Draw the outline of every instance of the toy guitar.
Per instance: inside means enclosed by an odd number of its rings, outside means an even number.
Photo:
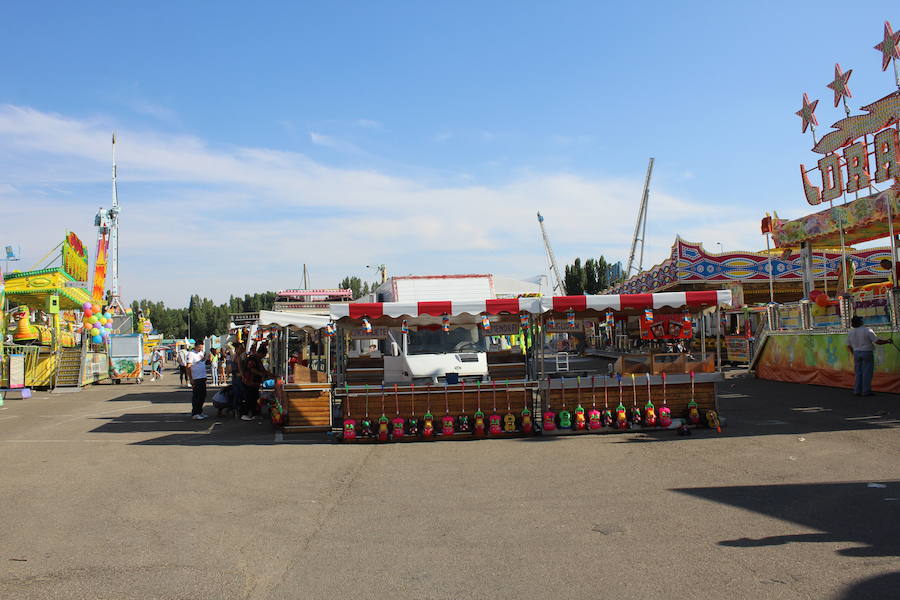
[[[628,422],[627,418],[626,409],[624,405],[620,402],[616,409],[616,418],[615,425],[617,429],[623,430],[628,428]]]
[[[389,428],[390,420],[383,414],[378,420],[378,441],[383,442],[387,441],[389,436]]]
[[[706,417],[707,425],[710,429],[714,429],[721,434],[721,424],[717,412],[713,410],[708,410],[706,413]]]
[[[659,414],[659,425],[664,428],[670,427],[672,423],[671,414],[671,409],[667,406],[666,383],[666,372],[661,373],[663,396],[663,405],[660,409]]]
[[[515,416],[511,411],[509,382],[507,379],[506,384],[505,392],[507,403],[507,412],[503,418],[503,431],[508,433],[516,431],[516,420]]]
[[[695,376],[693,371],[690,372],[691,394],[691,399],[687,406],[688,417],[688,421],[692,424],[696,425],[700,423],[700,418],[699,407],[695,401],[694,388]]]
[[[465,384],[463,381],[461,392],[461,400],[462,414],[460,414],[457,420],[457,427],[458,431],[465,433],[469,432],[471,428],[469,418],[466,414],[465,405]]]
[[[499,435],[502,431],[501,422],[501,418],[499,414],[497,414],[496,403],[496,380],[492,384],[492,391],[493,411],[488,420],[488,430],[490,435]]]
[[[563,406],[558,415],[559,427],[561,429],[571,429],[572,425],[572,415],[567,409],[565,399],[565,379],[564,377],[560,379],[561,385],[561,399]]]
[[[578,377],[577,380],[578,389],[577,387],[578,400],[576,408],[574,412],[574,428],[577,430],[584,430],[586,427],[586,423],[585,410],[581,404],[581,394],[580,377]]]
[[[415,396],[413,393],[410,397],[411,405],[411,414],[407,421],[407,434],[414,437],[418,435],[420,426],[417,418],[415,414]]]
[[[351,441],[356,439],[357,435],[356,428],[356,420],[348,417],[343,420],[343,439],[347,441]]]
[[[476,398],[477,408],[474,414],[474,427],[475,435],[482,436],[485,434],[485,415],[481,409],[480,400],[480,382],[476,382]]]
[[[434,417],[428,408],[423,416],[422,435],[425,437],[432,437],[434,434]]]
[[[547,410],[543,412],[542,419],[542,427],[544,431],[551,431],[556,430],[556,412],[553,411],[550,403],[551,393],[550,380],[548,376],[547,383],[547,395],[548,403]]]
[[[405,434],[405,420],[400,416],[399,407],[399,398],[396,384],[394,384],[394,392],[395,400],[396,416],[391,420],[392,438],[395,439],[402,439]]]
[[[441,434],[447,436],[452,436],[455,432],[454,428],[455,420],[449,413],[449,409],[447,385],[445,384],[444,392],[445,398],[445,416],[441,420],[442,429]]]
[[[533,425],[532,414],[530,410],[525,406],[520,414],[521,422],[521,429],[523,433],[533,433]]]
[[[653,427],[657,426],[657,417],[655,407],[652,402],[649,399],[645,406],[644,411],[644,419],[645,425],[649,427]]]

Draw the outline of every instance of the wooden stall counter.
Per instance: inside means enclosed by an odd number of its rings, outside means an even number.
[[[323,432],[331,430],[332,418],[331,384],[325,383],[292,383],[284,385],[282,403],[287,416],[283,429],[286,433],[299,432]]]

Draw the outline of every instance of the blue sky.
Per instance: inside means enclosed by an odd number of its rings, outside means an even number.
[[[676,233],[715,249],[754,249],[764,245],[757,223],[767,209],[792,218],[812,211],[803,199],[797,166],[817,159],[795,113],[804,91],[819,99],[820,133],[841,116],[827,88],[835,62],[852,71],[853,109],[893,91],[892,76],[881,72],[876,45],[885,19],[900,27],[897,3],[869,2],[864,11],[843,3],[496,2],[150,3],[141,4],[7,3],[0,26],[0,243],[21,245],[26,269],[69,229],[93,241],[93,214],[109,202],[109,131],[118,131],[122,287],[125,298],[152,297],[183,305],[192,292],[212,297],[295,286],[303,262],[309,263],[314,286],[333,286],[346,274],[375,278],[364,265],[386,263],[391,274],[486,272],[525,277],[547,270],[534,212],[542,210],[559,260],[600,255],[626,259],[647,158],[656,157],[648,225],[648,263],[662,261]]]

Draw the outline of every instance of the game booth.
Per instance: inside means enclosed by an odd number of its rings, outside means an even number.
[[[715,352],[706,352],[705,338],[679,352],[672,351],[671,340],[696,340],[695,323],[732,301],[730,290],[601,296],[576,296],[409,303],[351,303],[332,306],[326,334],[332,338],[332,371],[335,434],[343,441],[401,441],[613,432],[703,426],[719,427],[715,384],[723,380]],[[560,369],[547,346],[555,331],[582,332],[589,328],[613,340],[624,338],[643,342],[626,344],[630,350],[577,367]]]

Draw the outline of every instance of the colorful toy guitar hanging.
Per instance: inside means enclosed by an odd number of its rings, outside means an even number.
[[[390,421],[385,413],[385,389],[382,383],[381,390],[381,394],[382,414],[378,420],[378,441],[385,442],[389,439]]]
[[[427,387],[426,404],[426,411],[423,416],[422,435],[427,438],[433,437],[434,433],[434,418],[430,410],[430,401],[431,395],[430,390],[430,386]]]
[[[398,389],[397,384],[393,384],[393,388],[395,400],[396,416],[391,420],[392,428],[392,435],[393,439],[402,439],[405,434],[405,421],[400,415]]]
[[[481,397],[481,383],[479,380],[476,384],[476,398],[477,408],[474,414],[474,431],[476,436],[485,436],[485,416],[482,410],[480,401]]]
[[[567,312],[567,325],[570,329],[574,329],[576,325],[575,320],[575,312],[571,310]]]
[[[690,372],[691,398],[687,408],[688,416],[687,414],[688,421],[692,424],[696,425],[700,423],[699,405],[695,401],[694,386],[695,376],[693,371]]]
[[[464,380],[461,384],[461,413],[457,420],[457,428],[459,432],[466,433],[470,432],[470,424],[468,415],[466,414],[465,403],[465,390],[466,386]]]
[[[374,436],[372,423],[369,417],[369,388],[368,384],[365,384],[365,416],[360,425],[360,435],[365,438],[370,438]]]
[[[647,427],[655,427],[657,424],[657,418],[654,404],[652,402],[652,396],[650,375],[648,372],[646,376],[647,378],[648,400],[644,408],[644,422]]]
[[[445,315],[443,316],[442,317],[442,328],[443,332],[448,333],[449,333],[450,329],[450,321],[449,316]]]
[[[584,430],[586,427],[586,423],[585,410],[582,405],[581,400],[581,392],[580,375],[577,378],[577,405],[574,414],[574,428],[577,430]]]
[[[606,427],[612,427],[614,422],[612,412],[609,408],[608,403],[608,385],[610,377],[606,375],[604,383],[604,409],[601,414],[601,423]],[[617,374],[619,378],[621,377]]]
[[[561,393],[562,411],[561,409],[558,416],[559,426],[560,429],[572,429],[572,415],[567,409],[565,395],[565,377],[560,377],[561,387]]]
[[[351,417],[349,387],[345,382],[345,401],[347,409],[346,417],[344,418],[342,426],[343,432],[343,439],[346,441],[351,441],[355,440],[357,436],[356,427],[356,420]]]
[[[633,406],[631,412],[631,418],[630,420],[633,427],[640,427],[642,422],[642,417],[640,409],[637,404],[636,399],[636,379],[634,373],[632,373],[631,376],[633,392]]]
[[[406,319],[401,320],[401,334],[405,334],[403,335],[409,334],[409,329],[408,324]]]
[[[372,333],[372,326],[368,318],[364,317],[363,316],[362,323],[362,327],[364,331],[368,334]]]
[[[596,430],[602,428],[601,415],[600,411],[596,408],[595,377],[593,374],[591,377],[591,391],[592,407],[590,411],[588,411],[588,428],[591,430]]]
[[[522,312],[519,316],[520,327],[523,329],[527,328],[529,323],[529,317],[528,313]]]
[[[616,409],[616,415],[615,428],[623,430],[628,428],[627,412],[624,404],[620,401],[620,402]]]
[[[551,431],[556,430],[556,414],[552,409],[551,390],[551,381],[549,377],[547,379],[547,410],[544,411],[542,417],[542,427],[544,431]]]
[[[411,407],[411,413],[409,418],[407,421],[407,434],[413,437],[418,436],[420,428],[419,421],[416,416],[415,403],[415,393],[412,393],[410,397]]]
[[[452,436],[455,432],[454,424],[455,419],[451,416],[449,412],[448,389],[448,385],[445,381],[444,389],[445,403],[445,415],[441,418],[442,427],[441,434],[445,436]]]
[[[499,435],[502,431],[501,422],[501,418],[496,409],[496,381],[492,381],[492,394],[493,410],[488,420],[488,430],[490,435]]]
[[[507,412],[503,418],[503,431],[507,433],[511,433],[516,431],[516,420],[515,415],[511,412],[510,389],[509,390],[510,385],[508,379],[506,382],[505,392],[507,404]]]
[[[521,431],[524,433],[533,433],[533,422],[532,413],[527,406],[527,397],[528,395],[527,390],[523,390],[523,408],[520,414]]]
[[[482,318],[482,327],[484,331],[490,331],[491,329],[491,324],[489,319],[487,315],[483,315]]]
[[[721,424],[717,412],[714,410],[707,410],[706,415],[707,426],[711,429],[715,429],[719,433],[721,433]]]
[[[659,414],[659,425],[664,428],[670,427],[672,423],[671,415],[671,411],[667,404],[666,377],[667,379],[666,372],[661,372],[662,384],[663,405],[660,409]]]

